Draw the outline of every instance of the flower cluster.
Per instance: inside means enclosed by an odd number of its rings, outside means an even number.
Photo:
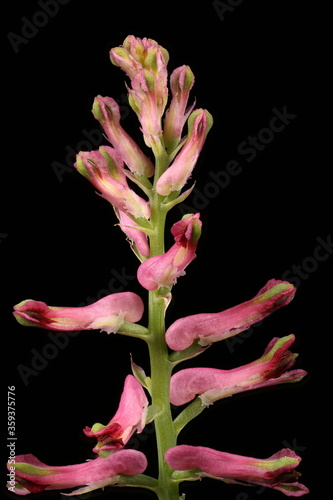
[[[166,250],[164,244],[166,213],[192,193],[187,185],[213,122],[212,115],[205,109],[195,109],[195,103],[188,104],[190,92],[194,84],[194,75],[188,66],[181,66],[168,75],[168,52],[154,40],[128,36],[121,46],[110,50],[111,62],[122,69],[129,80],[127,85],[129,103],[139,120],[144,142],[141,148],[121,126],[119,105],[112,97],[96,96],[93,105],[93,114],[102,127],[109,143],[96,150],[77,154],[75,167],[98,191],[99,195],[112,205],[119,224],[139,261],[137,280],[149,294],[148,327],[139,324],[144,312],[144,302],[136,293],[126,292],[111,294],[85,307],[54,307],[37,300],[25,300],[14,306],[14,317],[23,325],[57,331],[96,330],[141,338],[147,343],[151,359],[151,373],[148,377],[142,368],[132,363],[132,374],[127,375],[117,411],[107,424],[96,423],[82,431],[94,441],[93,459],[80,464],[64,466],[48,466],[30,454],[17,456],[15,460],[15,481],[8,482],[8,488],[19,495],[57,489],[63,490],[77,488],[67,496],[83,494],[105,486],[126,485],[147,488],[155,492],[160,499],[179,500],[178,486],[180,482],[208,477],[226,482],[263,485],[280,491],[289,496],[298,497],[308,493],[308,489],[298,482],[299,473],[295,470],[301,459],[292,450],[284,449],[265,459],[240,456],[200,446],[177,444],[178,432],[197,414],[217,401],[242,392],[283,383],[297,382],[307,374],[303,369],[293,369],[297,355],[289,350],[295,339],[294,335],[272,339],[261,357],[243,366],[227,370],[221,368],[193,367],[172,372],[179,363],[197,356],[211,345],[242,332],[290,302],[295,294],[295,287],[288,282],[272,279],[252,298],[227,310],[195,314],[178,319],[166,328],[164,320],[173,287],[196,256],[202,225],[199,213],[187,214],[171,226],[172,245]],[[155,421],[159,453],[159,481],[143,474],[147,466],[147,458],[142,452],[125,448],[132,435],[143,431],[146,423]],[[177,406],[189,405],[172,421],[171,404]],[[150,148],[155,162],[143,148]]]

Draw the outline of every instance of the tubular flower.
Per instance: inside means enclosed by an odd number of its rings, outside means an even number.
[[[152,74],[147,70],[141,70],[132,81],[132,89],[128,88],[129,96],[129,103],[137,115],[141,125],[145,142],[148,147],[152,147],[154,144],[162,135],[161,119],[166,105],[168,92],[167,93],[166,81],[161,93]]]
[[[171,192],[181,190],[191,175],[204,144],[208,133],[213,123],[213,118],[207,110],[199,109],[192,112],[188,119],[188,134],[185,143],[173,162],[165,171],[158,180],[156,185],[156,189],[159,194],[163,196],[168,196]]]
[[[10,480],[7,485],[9,490],[19,495],[26,495],[30,493],[37,493],[46,490],[60,490],[84,486],[66,495],[69,496],[84,494],[106,486],[115,484],[119,481],[120,475],[133,475],[140,474],[147,468],[147,461],[145,455],[139,451],[127,449],[129,450],[120,450],[104,458],[99,457],[93,460],[78,464],[63,466],[49,466],[41,462],[33,454],[21,455],[15,457],[15,480]],[[11,466],[8,463],[8,469],[11,470]]]
[[[228,370],[209,368],[202,368],[198,367],[181,370],[173,375],[171,379],[170,396],[171,403],[175,405],[182,405],[194,399],[196,395],[200,395],[203,405],[207,406],[222,398],[241,392],[288,382],[295,382],[301,380],[307,373],[303,370],[299,369],[288,371],[294,364],[297,354],[291,353],[288,349],[293,343],[295,339],[294,335],[290,335],[282,338],[274,338],[268,345],[262,357],[253,362],[240,367]]]
[[[231,454],[200,446],[178,445],[168,450],[165,454],[165,459],[169,466],[176,470],[184,471],[194,469],[201,469],[193,472],[198,477],[208,477],[218,479],[227,482],[233,482],[244,484],[251,483],[275,489],[282,492],[287,496],[298,497],[310,492],[305,486],[296,481],[300,474],[295,471],[301,460],[291,449],[283,449],[269,458],[265,459],[261,459]]]
[[[94,117],[99,121],[105,132],[110,142],[117,151],[125,163],[132,172],[139,175],[143,175],[150,178],[154,172],[154,167],[150,159],[146,156],[135,142],[125,131],[120,124],[120,111],[119,106],[115,100],[109,97],[97,96],[94,101],[93,108]]]
[[[77,156],[77,160],[74,166],[85,177],[101,192],[101,196],[111,203],[114,207],[125,212],[130,216],[137,218],[144,218],[149,219],[150,213],[149,203],[139,196],[128,186],[122,159],[115,149],[107,146],[99,147],[99,151],[85,152],[80,152]]]
[[[116,333],[120,328],[124,321],[129,322],[136,322],[140,320],[143,314],[144,307],[142,299],[136,294],[131,292],[122,292],[109,295],[89,305],[81,307],[60,307],[48,306],[44,302],[31,300],[25,300],[14,306],[14,315],[18,322],[25,326],[31,326],[45,328],[49,330],[64,331],[90,330],[99,329],[108,333]]]
[[[127,236],[131,243],[133,250],[139,252],[142,257],[148,257],[150,249],[148,241],[147,234],[141,230],[139,225],[129,217],[126,213],[120,210],[116,212],[119,221],[119,225],[122,230]]]
[[[186,215],[179,221],[172,226],[171,230],[175,243],[166,253],[149,258],[140,265],[138,269],[137,276],[139,283],[145,288],[150,291],[158,289],[160,287],[167,287],[175,283],[178,277],[184,275],[186,266],[196,257],[195,251],[201,232],[201,227],[200,214]]]
[[[105,426],[98,423],[94,424],[92,428],[86,427],[84,430],[85,435],[89,437],[96,437],[98,442],[93,451],[99,453],[103,456],[113,450],[121,448],[128,442],[134,432],[141,433],[145,425],[148,404],[148,400],[142,387],[138,380],[132,375],[128,375],[125,380],[123,392],[121,396],[119,407],[116,413],[109,423]]]
[[[203,313],[189,316],[176,320],[168,329],[166,333],[166,341],[169,347],[176,351],[181,351],[192,345],[195,340],[199,339],[199,345],[207,345],[233,336],[247,329],[253,324],[261,320],[281,307],[289,304],[295,295],[296,289],[293,285],[285,281],[271,279],[266,284],[253,299],[218,313]]]
[[[192,110],[194,105],[187,109],[187,106],[189,95],[194,83],[194,76],[189,66],[184,65],[174,70],[170,77],[170,86],[172,97],[170,104],[166,112],[164,122],[164,145],[172,150],[179,144],[182,134],[183,128],[188,117]]]

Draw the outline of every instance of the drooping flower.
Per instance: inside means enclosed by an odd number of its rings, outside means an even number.
[[[175,243],[166,253],[149,258],[140,265],[137,272],[137,277],[140,284],[149,291],[156,290],[160,287],[167,287],[174,284],[178,277],[185,274],[185,269],[188,265],[196,256],[196,250],[201,231],[202,224],[200,220],[200,213],[185,216],[179,221],[172,226],[171,230]]]
[[[194,84],[194,76],[189,66],[184,65],[175,69],[170,76],[170,86],[172,97],[170,104],[165,114],[163,132],[164,141],[165,147],[173,151],[178,145],[180,141],[185,123],[194,107],[194,104],[187,109],[187,105],[190,92]]]
[[[115,484],[119,481],[120,475],[133,475],[140,474],[147,468],[147,460],[144,454],[138,451],[129,449],[125,450],[120,450],[104,458],[100,457],[83,463],[73,465],[61,466],[51,466],[44,464],[31,454],[15,456],[15,479],[8,482],[7,487],[10,491],[19,495],[26,495],[30,493],[37,493],[46,490],[61,490],[79,487],[79,488],[66,495],[70,496],[88,493],[89,492],[106,486]],[[11,470],[11,465],[8,463],[8,469]]]
[[[189,179],[197,161],[206,139],[208,133],[213,123],[213,119],[211,115],[207,110],[197,109],[191,113],[188,119],[188,134],[185,142],[180,151],[170,166],[166,169],[157,182],[156,187],[157,192],[161,195],[166,196],[175,191],[180,191]]]
[[[145,425],[148,404],[148,400],[142,387],[138,380],[132,375],[128,375],[125,380],[123,392],[121,396],[120,403],[117,411],[109,423],[105,426],[98,423],[94,424],[92,428],[86,427],[84,430],[85,435],[89,437],[96,437],[98,442],[93,451],[102,454],[113,450],[120,449],[129,441],[134,432],[141,433]]]
[[[94,117],[99,121],[112,145],[117,151],[127,166],[134,174],[143,175],[150,178],[154,172],[154,167],[151,161],[143,152],[132,138],[127,133],[120,124],[120,111],[119,106],[115,100],[109,97],[97,96],[94,101],[93,108]]]
[[[131,292],[122,292],[109,295],[89,305],[80,307],[59,307],[49,306],[43,302],[32,300],[25,300],[14,306],[14,315],[18,322],[25,326],[31,326],[45,328],[49,330],[64,331],[90,330],[99,329],[108,333],[116,333],[122,325],[124,321],[134,323],[140,320],[143,314],[144,306],[142,299],[136,294]]]
[[[85,177],[99,190],[103,198],[109,201],[115,208],[120,210],[135,218],[144,218],[149,219],[150,213],[149,203],[138,195],[128,186],[127,179],[124,170],[124,164],[120,156],[115,149],[108,146],[99,147],[99,151],[81,152],[77,155],[77,160],[74,166]]]
[[[147,235],[144,231],[141,230],[139,225],[134,221],[123,211],[120,210],[116,212],[119,220],[119,225],[122,230],[127,236],[135,253],[138,251],[140,255],[144,257],[148,257],[150,250]]]
[[[253,299],[240,304],[218,313],[204,313],[193,315],[178,319],[167,329],[166,336],[166,341],[169,347],[176,351],[181,351],[192,345],[197,338],[200,345],[207,345],[233,336],[247,329],[253,324],[263,319],[276,310],[290,303],[296,293],[296,288],[291,284],[286,281],[271,279],[266,284]]]
[[[202,368],[198,367],[183,369],[174,374],[171,379],[170,394],[170,402],[175,405],[182,405],[190,401],[199,394],[203,404],[207,406],[218,400],[241,392],[288,382],[296,382],[302,379],[306,374],[305,370],[298,369],[287,371],[294,365],[297,354],[292,353],[288,350],[295,340],[294,334],[281,338],[274,338],[268,345],[263,355],[257,360],[245,365],[233,369],[225,370],[206,367]]]
[[[201,469],[193,472],[196,477],[208,477],[218,479],[227,482],[234,482],[242,484],[255,484],[275,489],[282,492],[287,496],[300,497],[309,492],[308,488],[296,481],[300,474],[295,470],[301,460],[291,449],[282,449],[277,453],[266,459],[261,459],[231,454],[200,446],[178,445],[168,450],[165,454],[165,459],[169,466],[176,470],[184,471],[194,469]]]

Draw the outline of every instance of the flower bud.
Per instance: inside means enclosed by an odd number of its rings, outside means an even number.
[[[95,117],[101,124],[110,142],[120,155],[124,162],[133,173],[150,177],[153,175],[154,167],[151,161],[141,150],[135,142],[125,131],[120,124],[120,113],[119,106],[114,99],[107,97],[97,96],[94,101],[93,108],[93,113]]]
[[[160,195],[167,196],[172,192],[181,190],[190,177],[206,139],[208,133],[213,123],[213,118],[207,110],[199,109],[191,113],[188,119],[188,134],[185,142],[181,150],[167,170],[160,177],[156,185],[156,190]]]
[[[171,75],[170,80],[170,87],[172,95],[172,99],[169,107],[166,112],[164,122],[164,135],[163,133],[165,147],[171,151],[175,149],[180,141],[185,123],[194,106],[194,104],[187,110],[187,105],[190,92],[194,84],[194,75],[189,66],[183,66],[175,69]]]
[[[83,175],[100,191],[102,197],[111,203],[115,209],[121,210],[125,212],[131,217],[148,219],[150,215],[150,210],[149,203],[138,195],[131,189],[129,188],[123,166],[123,162],[117,151],[110,147],[106,146],[101,146],[98,151],[88,152],[80,152],[77,156],[77,160],[74,166]]]
[[[141,39],[130,34],[124,41],[122,46],[111,49],[110,54],[111,62],[116,65],[122,68],[132,80],[140,69],[146,68],[155,75],[160,71],[161,65],[166,68],[169,58],[168,51],[161,46],[154,40],[146,38]]]
[[[148,147],[152,147],[155,141],[160,139],[162,136],[161,119],[166,105],[168,92],[166,85],[161,85],[159,86],[152,73],[147,70],[140,70],[132,81],[132,89],[128,88],[129,96],[129,102],[132,108],[136,113],[141,124],[145,142]]]
[[[134,221],[123,211],[120,210],[116,212],[119,219],[120,224],[119,225],[121,229],[127,236],[130,241],[134,253],[140,252],[138,256],[141,261],[143,257],[148,257],[150,250],[147,235],[144,231],[141,230],[139,225]]]

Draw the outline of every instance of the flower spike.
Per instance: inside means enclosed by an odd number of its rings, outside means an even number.
[[[253,299],[218,313],[204,313],[193,315],[178,319],[170,326],[166,332],[166,341],[169,347],[176,351],[181,351],[192,345],[195,340],[199,339],[199,345],[207,345],[233,336],[247,329],[253,324],[263,319],[281,307],[289,304],[295,295],[296,289],[293,285],[285,281],[271,279],[266,284]]]
[[[60,307],[48,306],[44,302],[31,300],[26,300],[14,306],[14,315],[18,322],[25,326],[31,326],[45,328],[49,330],[62,331],[67,331],[90,330],[99,329],[108,333],[116,333],[124,322],[136,322],[140,320],[143,314],[144,307],[142,299],[134,293],[130,292],[122,292],[109,295],[89,305],[81,307]]]
[[[184,427],[208,406],[223,398],[254,389],[301,380],[307,373],[302,369],[293,369],[297,355],[289,350],[295,339],[294,335],[272,339],[261,357],[247,364],[231,369],[193,367],[179,370],[179,363],[192,359],[207,350],[212,343],[231,337],[249,328],[292,300],[297,289],[286,281],[272,279],[251,299],[221,312],[195,314],[178,319],[166,329],[165,320],[166,311],[172,298],[172,288],[195,258],[202,227],[199,213],[187,214],[171,226],[171,246],[164,233],[169,211],[188,197],[197,183],[190,180],[213,123],[213,118],[207,109],[196,109],[196,100],[189,101],[195,79],[190,66],[179,66],[168,75],[169,52],[153,39],[129,35],[120,46],[110,49],[110,61],[125,73],[128,103],[136,115],[143,140],[142,147],[123,129],[119,104],[113,98],[99,95],[93,100],[92,113],[103,129],[106,142],[95,151],[79,151],[74,167],[95,187],[97,194],[112,204],[119,225],[140,263],[137,270],[137,278],[140,285],[149,291],[146,326],[139,324],[144,312],[144,304],[139,296],[132,292],[114,293],[81,307],[54,307],[40,301],[26,300],[14,306],[14,316],[20,324],[56,331],[102,330],[145,340],[148,348],[150,372],[131,361],[132,374],[125,377],[117,409],[107,424],[96,423],[83,429],[83,434],[92,440],[93,459],[74,465],[48,466],[31,454],[14,456],[14,440],[10,445],[10,457],[7,462],[9,491],[21,496],[52,490],[67,490],[61,496],[76,496],[112,485],[150,489],[159,499],[180,500],[179,483],[209,477],[223,482],[272,488],[292,497],[301,497],[310,491],[298,481],[299,474],[296,469],[301,460],[294,451],[285,448],[265,460],[232,454],[200,446],[176,445],[178,436]],[[143,474],[148,464],[144,454],[130,448],[135,433],[140,434],[145,430],[144,441],[148,436],[150,423],[154,424],[158,478]],[[8,386],[8,429],[15,429],[15,386]],[[190,403],[173,419],[173,406],[181,406]],[[104,388],[109,392],[113,380]]]

